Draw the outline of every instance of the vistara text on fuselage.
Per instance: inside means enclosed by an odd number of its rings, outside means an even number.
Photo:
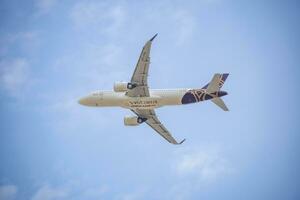
[[[221,89],[229,74],[228,73],[220,74],[215,74],[210,82],[201,88],[195,89],[186,88],[176,89],[149,89],[147,80],[150,61],[150,51],[152,42],[157,35],[156,33],[144,46],[131,79],[129,82],[115,82],[112,91],[95,91],[86,96],[81,98],[78,102],[82,105],[94,107],[120,107],[129,109],[136,114],[133,116],[126,116],[124,119],[124,124],[128,126],[135,126],[145,122],[169,142],[173,144],[181,144],[184,140],[177,142],[165,127],[159,120],[156,115],[154,109],[165,106],[190,104],[210,100],[226,112],[228,109],[223,101],[220,97],[227,95],[227,92],[221,90]]]

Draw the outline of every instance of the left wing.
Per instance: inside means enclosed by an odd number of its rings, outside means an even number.
[[[157,35],[156,33],[146,44],[145,44],[140,55],[139,59],[134,72],[131,79],[131,83],[134,84],[135,87],[127,92],[126,95],[130,97],[149,97],[149,92],[147,80],[150,61],[150,54],[151,46],[152,42]]]
[[[172,136],[169,132],[159,120],[156,115],[154,110],[152,109],[139,109],[135,110],[132,110],[136,115],[142,118],[147,118],[147,120],[145,122],[158,133],[169,142],[173,144],[182,144],[185,140],[185,139],[178,143]]]

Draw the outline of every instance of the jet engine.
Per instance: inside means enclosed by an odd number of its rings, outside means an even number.
[[[134,83],[122,82],[115,82],[114,85],[114,91],[117,92],[125,92],[129,90],[130,89],[132,89],[136,87],[138,85]]]
[[[146,121],[148,119],[144,118],[143,118],[135,116],[128,116],[124,117],[124,125],[127,126],[136,126]]]

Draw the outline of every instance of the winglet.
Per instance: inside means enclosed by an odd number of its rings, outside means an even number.
[[[157,32],[150,40],[152,42],[158,34]]]
[[[177,144],[182,144],[186,139],[184,139],[179,143]]]

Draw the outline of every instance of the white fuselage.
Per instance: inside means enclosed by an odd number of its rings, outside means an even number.
[[[153,90],[149,90],[151,96],[147,97],[130,97],[126,95],[126,92],[104,91],[96,91],[87,96],[80,99],[79,103],[83,105],[97,107],[121,107],[131,109],[152,109],[168,105],[180,105],[182,104],[181,100],[184,95],[189,89],[155,89]]]

